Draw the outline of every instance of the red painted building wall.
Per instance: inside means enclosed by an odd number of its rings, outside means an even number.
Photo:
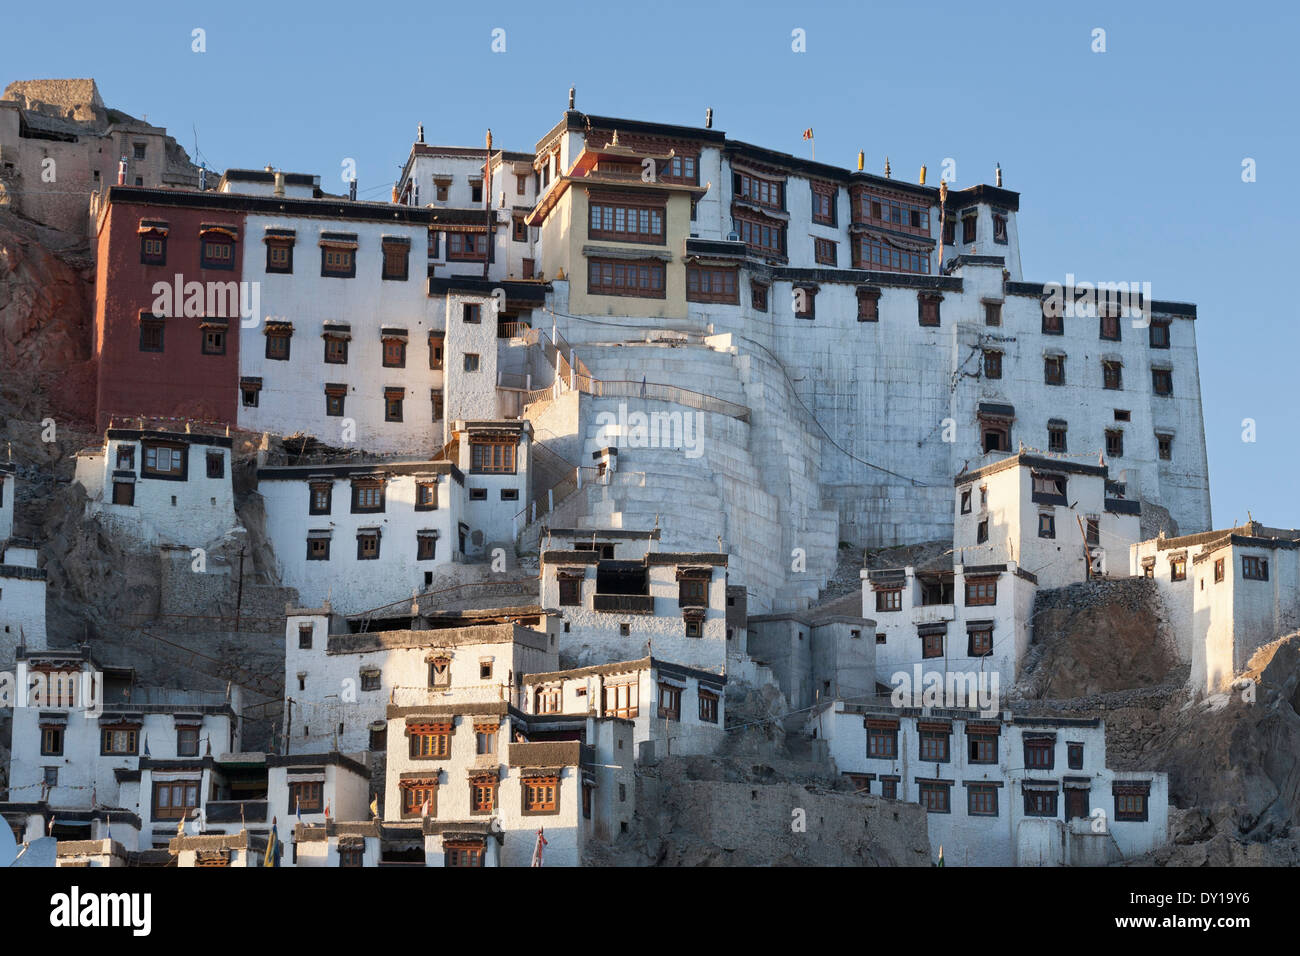
[[[174,289],[179,274],[181,283],[200,282],[207,295],[208,283],[240,283],[245,216],[242,211],[217,208],[190,208],[153,190],[115,186],[98,229],[94,351],[98,376],[96,418],[99,429],[107,428],[110,419],[175,417],[234,424],[237,416],[240,319],[237,305],[227,317],[224,355],[204,354],[203,318],[184,315],[184,300],[174,303],[172,314],[164,318],[163,351],[142,351],[140,314],[152,311],[159,296],[154,284],[163,282]],[[213,225],[231,227],[236,236],[230,270],[201,267],[201,229]],[[165,263],[148,265],[142,261],[142,220],[166,223]]]

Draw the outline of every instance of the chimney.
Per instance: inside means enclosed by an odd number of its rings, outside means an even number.
[[[273,195],[280,197],[285,197],[285,181],[283,172],[277,169],[274,174],[274,180]]]
[[[713,115],[713,110],[709,106],[706,110],[705,129],[712,129]]]

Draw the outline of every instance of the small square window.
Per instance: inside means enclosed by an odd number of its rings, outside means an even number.
[[[1152,370],[1152,374],[1153,392],[1158,395],[1166,396],[1171,395],[1173,391],[1172,370],[1156,368]]]
[[[330,556],[330,538],[323,536],[310,536],[307,540],[307,560],[329,560]]]
[[[471,488],[469,497],[471,501],[485,501],[487,497],[487,492],[486,488]]]
[[[464,303],[462,311],[463,322],[472,324],[481,324],[481,305],[472,303]]]
[[[134,493],[135,485],[133,481],[115,481],[113,484],[113,490],[112,503],[116,505],[134,506]]]
[[[395,337],[383,339],[382,362],[383,367],[392,368],[404,368],[406,364],[406,343],[405,339]]]
[[[961,491],[960,508],[960,514],[969,514],[972,510],[972,494],[970,490]]]
[[[225,461],[223,453],[219,451],[210,451],[206,453],[206,476],[210,479],[220,479],[225,477]]]
[[[387,239],[382,244],[383,263],[382,274],[382,279],[404,281],[408,279],[408,271],[410,247],[409,243]]]
[[[519,493],[518,489],[500,489],[500,499],[504,501],[517,501],[519,498]]]
[[[327,335],[325,339],[325,348],[324,361],[328,364],[346,364],[348,360],[348,339],[344,337],[335,335]]]
[[[1046,385],[1060,386],[1065,384],[1065,356],[1054,355],[1044,357],[1044,381]]]
[[[1084,757],[1084,745],[1081,743],[1067,743],[1067,761],[1069,769],[1078,770],[1083,769]]]
[[[626,622],[623,622],[619,624],[620,630],[620,636],[626,637],[630,636],[630,623]]]
[[[1055,520],[1054,513],[1049,513],[1045,512],[1039,514],[1038,527],[1038,537],[1043,538],[1055,538]]]
[[[1001,326],[1002,322],[1002,303],[994,302],[984,302],[984,317],[986,326]]]
[[[1106,430],[1105,435],[1107,456],[1112,458],[1123,457],[1123,431],[1116,429],[1114,430]]]
[[[470,373],[475,373],[479,371],[480,363],[478,354],[474,353],[465,353],[463,356],[463,371]]]
[[[298,645],[299,649],[311,649],[313,641],[313,629],[312,625],[305,624],[299,626],[299,638]]]
[[[358,532],[357,537],[357,560],[378,560],[380,552],[380,537],[377,531],[370,532]]]
[[[1166,434],[1157,434],[1156,438],[1157,440],[1158,455],[1159,459],[1168,461],[1172,459],[1172,446],[1173,436]]]
[[[141,319],[140,326],[140,351],[151,352],[164,352],[164,323],[162,319]]]
[[[480,660],[479,665],[479,669],[480,679],[485,680],[491,679],[492,675],[493,662],[490,660]]]
[[[1061,426],[1048,426],[1048,451],[1055,453],[1065,453],[1067,450],[1067,427],[1063,425]]]
[[[1002,366],[1003,352],[996,350],[985,350],[983,354],[984,364],[983,362],[984,374],[987,379],[1002,379]]]
[[[293,268],[293,242],[287,239],[278,239],[266,241],[266,258],[265,271],[270,274],[292,274]]]
[[[227,332],[223,329],[203,329],[202,354],[209,355],[226,355],[226,340]]]

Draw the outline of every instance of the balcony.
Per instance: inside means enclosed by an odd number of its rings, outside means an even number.
[[[267,823],[268,803],[267,799],[240,801],[236,800],[208,801],[204,807],[207,823],[233,823],[237,822],[256,823]]]
[[[593,597],[593,610],[600,612],[636,614],[654,614],[654,596],[648,595],[603,594],[597,592]]]

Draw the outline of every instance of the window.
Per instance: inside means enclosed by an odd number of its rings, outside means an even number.
[[[928,206],[893,196],[862,191],[858,195],[857,203],[858,221],[885,226],[891,229],[928,237],[930,233],[930,214]]]
[[[446,257],[448,261],[482,261],[487,255],[487,236],[482,233],[449,232],[447,238],[447,253]]]
[[[977,239],[977,213],[974,211],[964,212],[961,218],[962,230],[962,243],[974,243]]]
[[[135,143],[133,146],[133,156],[135,160],[144,160],[146,156],[146,144],[142,143]]]
[[[1085,529],[1085,540],[1087,545],[1092,546],[1098,546],[1100,543],[1100,531],[1099,522],[1100,520],[1098,516],[1087,516],[1084,521]]]
[[[1083,769],[1084,751],[1084,745],[1081,743],[1067,743],[1067,764],[1069,769],[1078,770]]]
[[[874,759],[897,759],[897,724],[891,724],[887,726],[883,724],[874,725],[869,722],[867,728],[867,757]]]
[[[997,601],[997,578],[967,578],[965,584],[965,605],[970,606],[978,606],[995,605]]]
[[[493,812],[496,806],[497,789],[500,782],[496,779],[479,778],[471,781],[471,814],[485,814]]]
[[[348,360],[348,348],[349,340],[345,337],[337,335],[326,335],[324,342],[324,361],[328,364],[346,364]]]
[[[815,319],[815,305],[817,289],[809,286],[796,286],[793,290],[795,316],[799,318]]]
[[[353,513],[373,513],[385,511],[385,486],[383,480],[373,479],[358,479],[352,483],[352,500],[351,509]]]
[[[1215,560],[1214,565],[1214,583],[1220,583],[1224,581],[1226,575],[1225,558],[1220,558]]]
[[[778,210],[784,209],[783,195],[785,186],[782,182],[763,179],[749,173],[735,172],[733,176],[733,190],[736,197],[747,200],[755,204]]]
[[[920,803],[924,806],[927,812],[940,813],[950,813],[950,785],[930,782],[922,782],[919,786]]]
[[[265,357],[270,360],[285,361],[290,360],[290,353],[291,333],[281,329],[268,328],[265,337]]]
[[[415,484],[415,510],[420,511],[437,510],[437,484],[433,481],[422,481]]]
[[[701,578],[682,578],[679,583],[679,607],[695,606],[700,607],[707,606],[708,602],[707,594],[708,580]]]
[[[313,641],[313,626],[309,624],[299,625],[298,633],[299,631],[298,649],[311,649]]]
[[[897,788],[898,780],[895,778],[881,778],[881,796],[886,799],[897,800]]]
[[[1063,317],[1061,313],[1059,304],[1052,300],[1044,299],[1042,305],[1042,325],[1041,329],[1044,334],[1063,335]]]
[[[526,221],[523,217],[515,216],[512,221],[512,240],[516,242],[526,242],[528,237]]]
[[[661,179],[670,182],[678,182],[690,184],[698,184],[699,178],[697,157],[691,156],[675,156],[665,163],[659,173]]]
[[[138,735],[136,729],[114,728],[102,730],[101,741],[101,754],[105,755],[116,754],[126,754],[133,755],[137,753]]]
[[[201,240],[201,259],[200,268],[207,269],[234,270],[234,240],[224,235],[205,235]]]
[[[751,305],[754,311],[768,312],[768,286],[757,283],[751,283]]]
[[[504,488],[500,490],[500,500],[505,501],[518,501],[519,491],[517,488],[505,489]]]
[[[1054,513],[1050,512],[1040,512],[1038,519],[1038,537],[1043,538],[1055,538],[1055,520]]]
[[[589,235],[593,238],[617,241],[662,244],[665,240],[665,210],[663,206],[640,206],[593,201],[589,207]]]
[[[817,264],[835,266],[837,262],[837,243],[831,240],[817,237],[814,240],[814,259]]]
[[[919,731],[920,753],[920,759],[925,762],[949,762],[949,730],[923,729]]]
[[[438,389],[430,389],[432,420],[434,422],[442,421],[444,417],[444,399],[443,392]]]
[[[902,604],[902,589],[876,590],[876,609],[878,612],[883,611],[896,611],[901,610]]]
[[[539,714],[552,714],[561,712],[562,704],[562,688],[556,684],[555,686],[539,687],[535,692],[535,711]]]
[[[405,817],[420,815],[425,815],[425,804],[429,806],[429,815],[436,815],[437,785],[435,780],[416,779],[400,781],[399,785],[401,793],[401,814]]]
[[[266,257],[265,272],[273,274],[292,274],[293,268],[293,252],[294,244],[292,240],[284,239],[267,239],[266,244]]]
[[[993,635],[991,626],[974,629],[968,629],[968,656],[975,657],[988,656],[992,654],[993,646]]]
[[[495,753],[497,736],[499,731],[499,725],[493,724],[475,724],[476,755],[489,755]]]
[[[1105,430],[1106,452],[1108,456],[1114,458],[1123,456],[1123,431],[1118,429],[1112,430]]]
[[[681,710],[681,689],[661,682],[658,689],[658,713],[659,717],[671,720],[680,720]]]
[[[475,181],[471,180],[471,202],[476,205],[483,202],[483,185],[481,181]]]
[[[1158,456],[1160,460],[1172,460],[1172,446],[1173,436],[1168,434],[1156,434]]]
[[[1109,311],[1100,316],[1100,338],[1104,340],[1119,341],[1121,338],[1119,312]]]
[[[1154,579],[1154,558],[1149,559],[1144,559],[1142,565],[1143,577],[1150,579]]]
[[[400,388],[385,388],[384,392],[385,398],[385,422],[401,422],[403,418],[403,405],[405,390]]]
[[[112,503],[116,505],[130,506],[134,506],[134,491],[135,485],[133,481],[114,481],[113,486],[113,490]]]
[[[689,301],[714,302],[728,304],[739,304],[737,270],[733,268],[688,265],[686,272],[686,296]]]
[[[383,265],[382,270],[382,279],[404,281],[408,279],[410,242],[393,239],[383,239],[382,244]]]
[[[1159,321],[1153,320],[1149,327],[1149,344],[1151,348],[1162,349],[1170,349],[1170,323],[1167,321]]]
[[[484,847],[478,844],[471,845],[444,843],[445,863],[447,867],[484,867]]]
[[[355,247],[348,247],[328,245],[321,245],[321,277],[331,277],[350,278],[355,276]]]
[[[879,322],[879,310],[880,290],[872,288],[858,288],[857,293],[858,311],[857,316],[858,322]]]
[[[1046,770],[1054,769],[1054,759],[1055,741],[1051,739],[1038,739],[1026,737],[1024,741],[1024,760],[1026,769]]]
[[[45,785],[49,788],[58,787],[58,779],[59,769],[57,766],[43,767],[43,777]]]
[[[945,635],[943,631],[936,632],[928,632],[921,634],[922,648],[922,657],[926,659],[944,657],[944,639]]]
[[[1262,557],[1242,555],[1242,575],[1243,579],[1265,581],[1269,580],[1268,569],[1268,560]]]
[[[1172,375],[1172,370],[1168,369],[1152,368],[1152,380],[1153,390],[1155,394],[1165,396],[1171,395],[1173,390]]]
[[[1001,326],[1002,322],[1002,303],[998,302],[984,302],[984,308],[985,326]]]
[[[783,256],[785,248],[785,228],[784,224],[761,219],[753,219],[738,215],[733,215],[733,224],[737,235],[752,251],[760,255]]]
[[[977,525],[977,544],[986,543],[988,540],[988,519],[982,519]]]
[[[141,234],[141,264],[148,265],[164,265],[166,261],[166,235],[158,232]]]
[[[1127,782],[1123,783],[1117,782],[1113,784],[1115,821],[1143,822],[1149,818],[1147,809],[1150,783]]]
[[[1026,816],[1043,817],[1056,817],[1058,812],[1058,793],[1054,790],[1031,789],[1025,788],[1024,793],[1024,812]]]
[[[490,680],[492,676],[492,661],[489,657],[488,659],[480,659],[479,666],[480,680]]]
[[[41,748],[40,752],[42,756],[57,756],[63,754],[64,746],[64,726],[43,726],[41,730]]]
[[[581,587],[582,579],[578,577],[570,577],[566,576],[559,579],[560,606],[581,606]]]
[[[338,850],[340,867],[358,868],[363,866],[364,854],[364,845],[341,844]]]
[[[983,360],[984,374],[987,379],[1002,379],[1002,362],[1003,352],[996,350],[985,350],[983,353]]]
[[[972,494],[970,490],[965,490],[960,493],[960,501],[959,510],[960,514],[969,514],[972,510]]]
[[[437,201],[444,202],[448,201],[448,195],[450,180],[440,181],[435,179],[435,191]]]
[[[1104,388],[1114,390],[1120,390],[1122,387],[1122,368],[1121,363],[1114,361],[1102,361],[1103,373],[1103,384]]]
[[[500,442],[471,442],[471,473],[516,473],[516,443],[508,441]]]
[[[448,723],[415,725],[409,729],[409,757],[413,759],[444,759],[449,756],[452,725]]]
[[[226,328],[202,328],[201,354],[210,355],[226,355]]]
[[[486,488],[471,488],[469,498],[472,501],[483,501],[487,500]]]
[[[328,481],[312,482],[309,486],[309,514],[316,515],[330,514],[332,507],[332,491],[333,483]]]
[[[950,213],[944,216],[942,235],[942,243],[945,245],[956,245],[956,220],[954,215]]]
[[[377,669],[369,669],[363,668],[360,672],[360,689],[363,691],[379,691],[381,684],[381,672]]]
[[[1057,355],[1044,357],[1044,381],[1046,385],[1060,386],[1065,384],[1065,356]]]
[[[424,531],[422,532],[417,532],[417,561],[436,560],[437,531]]]
[[[1048,452],[1061,453],[1067,452],[1067,426],[1063,425],[1048,425]]]
[[[639,684],[633,680],[617,683],[606,683],[604,689],[603,716],[611,716],[627,718],[634,718],[638,716],[638,696]]]
[[[812,221],[828,225],[836,225],[836,198],[837,192],[834,187],[812,184]]]
[[[525,196],[527,193],[528,174],[516,174],[516,194],[520,196]]]
[[[557,777],[529,777],[522,780],[523,794],[523,812],[528,813],[558,813],[558,804],[559,782]]]
[[[320,812],[323,808],[323,794],[324,784],[320,781],[289,782],[289,803],[294,812]]]
[[[967,729],[968,749],[968,762],[974,764],[996,764],[998,759],[998,737],[995,731],[979,732],[973,729]]]
[[[380,551],[380,536],[378,530],[374,531],[362,531],[357,533],[357,560],[378,560]]]
[[[1186,580],[1186,559],[1185,555],[1179,555],[1169,557],[1170,575],[1170,581],[1179,581]]]
[[[1006,214],[994,213],[992,217],[993,225],[993,238],[995,243],[1004,244],[1008,243],[1007,228],[1008,220]]]
[[[449,659],[444,657],[438,657],[429,662],[429,673],[428,682],[430,687],[449,687],[451,676]]]
[[[665,298],[665,263],[658,261],[640,262],[589,258],[588,263],[589,294],[658,298]]]
[[[920,326],[935,327],[940,326],[940,297],[929,295],[918,296],[919,322]]]
[[[859,237],[857,248],[858,257],[855,263],[856,268],[880,271],[895,271],[916,274],[929,274],[930,265],[929,254],[925,252],[904,250],[892,245],[885,241],[868,236]]]
[[[135,445],[119,445],[117,449],[117,457],[116,470],[122,470],[135,471]]]
[[[329,560],[330,556],[330,545],[331,539],[326,535],[310,535],[307,540],[307,560]]]
[[[699,710],[698,715],[700,721],[717,724],[718,720],[718,695],[701,689],[698,693]]]
[[[383,339],[382,346],[382,363],[384,367],[393,368],[404,368],[406,363],[406,339],[393,337]]]
[[[152,815],[154,819],[178,819],[187,818],[193,810],[199,806],[199,781],[195,780],[158,782],[153,784],[153,811]]]
[[[186,479],[186,465],[185,446],[146,442],[144,446],[144,454],[142,474],[148,476],[178,478],[182,480]]]
[[[161,318],[151,317],[140,317],[140,351],[151,352],[164,352],[164,322]]]
[[[967,787],[968,801],[968,815],[975,816],[998,816],[997,798],[998,788],[991,784],[972,784]]]

